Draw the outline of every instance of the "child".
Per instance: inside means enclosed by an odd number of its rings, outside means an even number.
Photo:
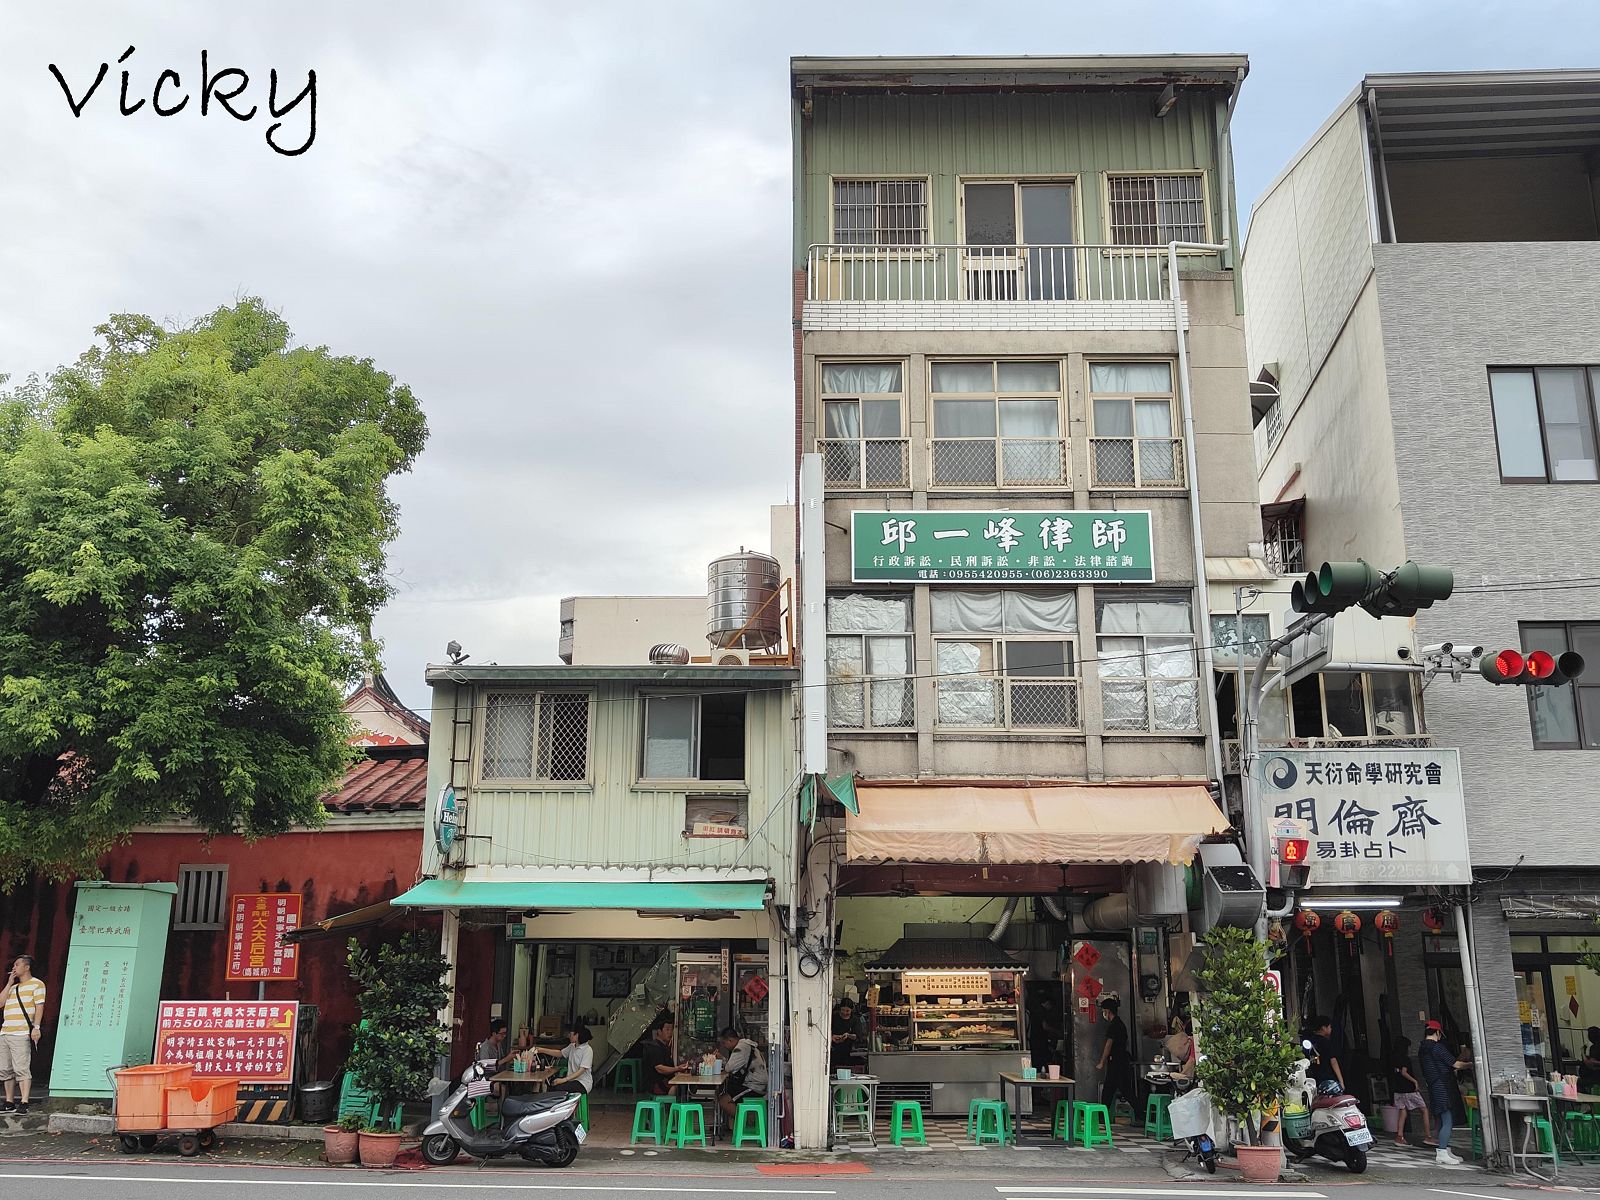
[[[1432,1142],[1431,1118],[1417,1079],[1411,1067],[1409,1038],[1398,1037],[1393,1045],[1390,1063],[1390,1082],[1394,1105],[1397,1110],[1397,1127],[1396,1144],[1402,1146],[1409,1145],[1405,1136],[1407,1116],[1410,1111],[1421,1111],[1424,1124],[1424,1145]]]

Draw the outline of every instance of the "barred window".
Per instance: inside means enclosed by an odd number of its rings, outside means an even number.
[[[1089,369],[1091,400],[1091,484],[1095,487],[1175,487],[1184,484],[1182,439],[1175,437],[1171,362],[1161,361],[1091,363]]]
[[[1149,597],[1137,599],[1098,599],[1098,651],[1105,730],[1112,731],[1199,733],[1199,684],[1191,609],[1187,599]]]
[[[939,725],[947,727],[1027,729],[1077,729],[1080,723],[1076,635],[1076,595],[1072,592],[938,590],[930,595]]]
[[[180,865],[178,873],[178,894],[172,928],[176,931],[205,930],[219,930],[227,927],[228,864],[205,864],[201,865]]]
[[[1021,361],[935,361],[930,368],[933,428],[931,484],[936,487],[1063,487],[1067,480],[1066,440],[1062,436],[1062,386],[1059,360]]]
[[[922,180],[836,180],[833,185],[833,240],[838,245],[912,246],[927,244],[926,182]]]
[[[486,703],[481,774],[483,779],[535,779],[566,782],[588,779],[587,761],[590,697],[586,692],[509,692],[489,694]]]
[[[850,593],[829,595],[826,609],[829,725],[838,728],[909,728],[915,725],[910,596]]]
[[[1173,242],[1209,242],[1204,193],[1204,176],[1197,172],[1144,175],[1111,175],[1107,177],[1109,240],[1114,246],[1157,246]]]
[[[822,425],[819,440],[827,486],[842,488],[903,488],[909,485],[908,460],[909,440],[904,436],[903,417],[904,391],[902,363],[892,361],[829,363],[822,367]]]

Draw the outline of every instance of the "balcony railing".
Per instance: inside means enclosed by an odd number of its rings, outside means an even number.
[[[825,486],[838,489],[903,489],[909,487],[909,439],[857,438],[853,439],[818,439],[818,450],[823,460]]]
[[[1154,437],[1117,437],[1097,436],[1090,438],[1091,487],[1176,488],[1185,486],[1185,467],[1182,438]]]
[[[1319,750],[1342,749],[1354,750],[1369,749],[1431,748],[1435,743],[1432,734],[1422,733],[1408,735],[1355,738],[1324,738],[1264,739],[1260,748],[1263,753],[1274,748],[1309,749]],[[1223,740],[1224,760],[1224,772],[1238,775],[1242,768],[1241,743],[1235,737]]]
[[[1161,301],[1170,299],[1165,270],[1165,248],[1098,245],[1044,245],[1010,246],[962,244],[887,246],[818,244],[808,248],[807,300],[825,302],[848,301],[894,302]]]
[[[1028,729],[1076,730],[1080,728],[1079,681],[1075,678],[999,677],[968,676],[937,678],[937,725],[942,728],[968,730],[999,729]]]
[[[1024,488],[1036,487],[1061,489],[1067,484],[1070,458],[1068,441],[1062,438],[996,437],[992,438],[936,438],[932,440],[930,487],[941,488],[973,486]]]

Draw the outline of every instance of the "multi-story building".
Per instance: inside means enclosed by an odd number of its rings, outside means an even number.
[[[1247,64],[1242,56],[797,59],[791,63],[795,167],[794,283],[797,456],[820,455],[826,529],[826,614],[807,612],[806,649],[826,640],[828,774],[854,777],[856,807],[810,865],[831,875],[832,919],[813,927],[840,939],[833,991],[868,1001],[854,1048],[891,1093],[950,1112],[1018,1063],[1064,1067],[1084,1088],[1097,1084],[1094,996],[1118,996],[1129,1027],[1164,1026],[1170,1011],[1166,931],[1187,908],[1177,879],[1201,839],[1229,825],[1207,788],[1221,785],[1208,613],[1232,614],[1231,582],[1261,576],[1249,556],[1261,533],[1254,487],[1229,120]],[[797,1129],[820,1102],[800,1091],[804,1051],[796,1034]]]
[[[1427,726],[1438,748],[1460,748],[1472,886],[1434,888],[1435,910],[1405,911],[1394,941],[1385,1030],[1374,1006],[1343,1031],[1373,1052],[1396,1031],[1412,1037],[1423,1009],[1464,1039],[1474,1024],[1461,964],[1475,965],[1480,994],[1483,1079],[1579,1069],[1589,1026],[1600,1022],[1600,980],[1578,962],[1600,891],[1600,835],[1585,815],[1600,793],[1600,690],[1591,677],[1600,658],[1600,462],[1595,430],[1600,417],[1600,74],[1590,70],[1367,76],[1268,189],[1253,211],[1243,268],[1252,370],[1263,386],[1256,430],[1260,497],[1274,541],[1302,549],[1305,563],[1361,557],[1384,569],[1408,559],[1454,568],[1456,594],[1416,616],[1417,642],[1587,654],[1590,674],[1563,688],[1494,688],[1477,675],[1433,677],[1427,689]],[[1342,977],[1318,985],[1320,1006],[1347,996],[1355,980],[1346,954]],[[1380,708],[1370,683],[1366,700],[1346,686],[1341,706]],[[1469,945],[1457,945],[1455,909],[1465,905]],[[1383,956],[1374,937],[1365,959]]]

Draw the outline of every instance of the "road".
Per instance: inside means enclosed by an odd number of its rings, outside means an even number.
[[[1405,1200],[1526,1200],[1527,1190],[1492,1184],[1432,1187],[1413,1182],[1341,1183],[1335,1187],[1299,1186],[1250,1187],[1223,1177],[1213,1184],[1167,1185],[1081,1180],[1059,1185],[985,1178],[896,1178],[891,1171],[848,1177],[796,1178],[716,1174],[694,1175],[679,1171],[657,1174],[553,1173],[519,1168],[436,1170],[408,1175],[371,1175],[358,1172],[251,1167],[78,1164],[49,1165],[0,1164],[0,1197],[33,1200],[203,1200],[225,1193],[227,1200],[286,1200],[285,1193],[347,1200],[471,1200],[471,1193],[489,1193],[512,1200],[648,1200],[684,1197],[795,1197],[804,1200],[1159,1200]]]

